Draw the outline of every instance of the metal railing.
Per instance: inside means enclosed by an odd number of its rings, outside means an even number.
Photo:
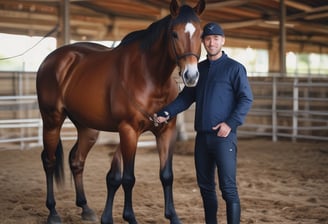
[[[254,94],[254,105],[248,116],[248,122],[240,128],[239,135],[270,136],[274,142],[281,138],[289,138],[296,142],[297,139],[320,140],[328,141],[328,78],[300,78],[296,77],[283,79],[277,76],[272,76],[269,80],[263,81],[250,81],[253,89],[257,90],[263,88],[267,90],[265,94]],[[251,117],[264,120],[271,121],[264,124],[256,121]],[[261,103],[257,102],[264,101]]]
[[[285,138],[295,141],[300,139],[309,140],[313,140],[328,141],[328,78],[284,78],[277,76],[269,76],[267,77],[250,77],[250,83],[252,87],[254,95],[254,103],[252,108],[247,117],[245,124],[239,128],[238,135],[244,137],[271,137],[273,142]],[[19,88],[34,85],[35,78],[21,78],[26,74],[17,75],[17,72],[12,76],[6,72],[7,82],[3,82],[4,78],[0,72],[1,84],[6,83],[11,83],[13,90],[10,91],[17,95],[7,95],[11,93],[1,93],[0,98],[0,149],[5,147],[4,144],[13,144],[22,149],[41,145],[42,141],[42,122],[39,115],[37,105],[37,99],[35,93],[35,89],[28,87],[29,91],[17,90]],[[179,121],[182,127],[182,134],[190,137],[194,137],[193,124],[193,108],[183,113]],[[76,139],[76,132],[72,123],[68,120],[65,120],[61,135],[63,140],[72,140]],[[7,85],[6,89],[10,89]]]

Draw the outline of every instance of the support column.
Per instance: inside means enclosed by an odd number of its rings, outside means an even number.
[[[279,43],[278,38],[273,38],[271,41],[271,43],[269,49],[269,72],[272,73],[279,73],[280,71],[280,60]]]
[[[70,42],[70,5],[69,0],[61,0],[59,10],[60,29],[59,35],[60,35],[57,39],[57,47],[59,47],[63,45],[71,43]]]
[[[286,74],[286,24],[285,26],[286,20],[286,9],[285,0],[280,0],[280,24],[280,44],[279,42],[280,50],[280,71],[281,75],[285,76]]]

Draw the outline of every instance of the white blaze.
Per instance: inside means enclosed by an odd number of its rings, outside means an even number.
[[[196,29],[192,23],[187,23],[185,27],[185,33],[189,33],[190,39],[191,39]]]

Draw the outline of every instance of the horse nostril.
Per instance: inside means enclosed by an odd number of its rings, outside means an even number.
[[[189,87],[193,87],[196,86],[197,83],[199,78],[199,73],[198,71],[191,73],[188,71],[187,71],[183,74],[182,78],[184,82],[185,85]]]

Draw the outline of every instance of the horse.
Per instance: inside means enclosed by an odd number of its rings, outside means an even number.
[[[69,154],[69,164],[75,187],[76,197],[76,205],[82,209],[81,218],[88,221],[98,221],[96,214],[88,205],[83,186],[83,174],[85,161],[90,150],[97,140],[99,131],[118,132],[120,140],[112,159],[111,166],[106,176],[107,196],[105,207],[101,216],[101,224],[113,223],[113,204],[115,193],[121,185],[124,191],[124,202],[123,219],[131,224],[137,223],[132,204],[132,191],[135,184],[134,165],[138,139],[142,133],[149,131],[154,134],[160,161],[160,170],[159,174],[164,194],[164,215],[172,224],[181,223],[175,210],[172,190],[173,178],[172,163],[174,143],[176,139],[176,118],[166,124],[158,124],[154,118],[154,113],[173,100],[178,95],[178,86],[172,75],[177,65],[180,70],[179,74],[186,86],[195,86],[198,80],[199,74],[197,67],[201,49],[201,25],[199,17],[205,8],[205,0],[199,0],[196,6],[180,5],[176,0],[172,0],[169,8],[170,14],[163,18],[150,24],[148,28],[128,34],[117,47],[110,49],[102,45],[85,42],[65,45],[56,49],[47,56],[41,64],[37,72],[36,84],[39,108],[43,124],[43,150],[41,154],[41,158],[46,177],[47,192],[46,197],[46,205],[49,211],[47,224],[61,223],[61,219],[56,210],[56,203],[54,193],[54,180],[60,186],[64,181],[63,158],[63,149],[60,133],[64,120],[68,117],[77,128],[77,139]]]

